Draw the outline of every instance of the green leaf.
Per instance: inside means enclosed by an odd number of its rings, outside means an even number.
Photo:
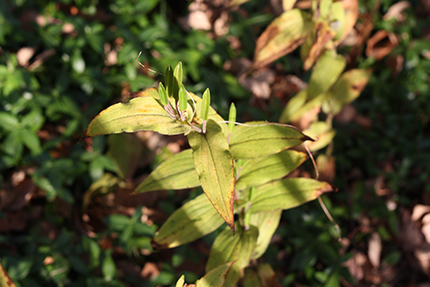
[[[326,93],[325,101],[322,107],[324,112],[328,114],[335,114],[339,113],[344,106],[349,103],[356,99],[360,94],[368,82],[372,73],[372,69],[354,69],[346,72],[342,75],[336,83]]]
[[[185,283],[185,275],[182,275],[178,280],[175,286],[178,287],[184,287]]]
[[[174,85],[174,81],[173,70],[171,66],[169,65],[166,69],[165,78],[166,90],[168,97],[173,97]]]
[[[257,259],[261,257],[267,249],[269,245],[273,235],[277,228],[281,219],[282,209],[278,209],[278,210],[255,213],[251,214],[250,224],[257,227],[259,232],[258,238],[251,258],[253,259]]]
[[[210,102],[211,100],[210,91],[208,87],[203,94],[201,108],[201,115],[202,119],[207,121],[209,116],[209,112]]]
[[[9,276],[6,271],[0,263],[0,286],[3,287],[16,287],[16,286],[12,280]]]
[[[307,89],[303,89],[295,95],[289,100],[287,104],[283,110],[279,120],[280,123],[286,123],[291,122],[296,119],[300,117],[301,114],[297,115],[297,111],[306,103],[307,97]]]
[[[318,122],[314,122],[310,124],[309,128],[303,131],[305,133],[316,140],[312,142],[307,145],[311,152],[312,151],[316,151],[323,148],[329,144],[330,143],[331,143],[336,133],[336,131],[331,128],[326,122],[320,122],[322,121]]]
[[[227,142],[220,126],[214,121],[210,119],[207,123],[207,131],[205,134],[195,133],[188,134],[189,143],[193,151],[194,164],[202,187],[205,193],[215,208],[230,227],[234,231],[233,205],[234,201],[234,165],[232,156],[231,156]]]
[[[346,63],[345,58],[341,55],[337,55],[332,51],[328,50],[319,56],[319,57],[313,69],[309,82],[307,89],[307,98],[308,100],[312,99],[321,94],[327,91],[337,80],[345,67]]]
[[[18,125],[19,125],[19,121],[18,118],[11,114],[6,112],[0,112],[0,127],[8,131],[12,131],[16,130]]]
[[[345,11],[341,2],[333,2],[331,6],[330,18],[331,22],[330,26],[332,31],[336,33],[333,39],[335,41],[339,40],[342,36],[344,32],[345,15]],[[332,23],[336,23],[333,26]]]
[[[103,276],[106,281],[112,281],[113,278],[116,277],[117,268],[111,255],[112,251],[113,250],[107,250],[101,267]]]
[[[213,269],[206,274],[201,279],[196,282],[196,286],[199,287],[223,287],[228,274],[234,262],[230,262],[219,266],[218,267]]]
[[[172,248],[195,240],[214,231],[224,222],[204,193],[194,199],[186,203],[171,215],[162,226],[153,239],[153,244],[157,249]]]
[[[168,104],[168,98],[166,90],[162,82],[160,82],[159,85],[158,92],[160,97],[160,101],[164,106]]]
[[[236,126],[230,138],[229,144],[231,153],[235,159],[247,159],[260,157],[276,153],[300,144],[304,141],[312,139],[302,133],[295,128],[290,126],[260,122],[248,122],[246,126],[242,125]]]
[[[312,32],[315,25],[308,12],[297,9],[293,9],[283,13],[274,20],[270,24],[257,40],[255,52],[253,69],[258,69],[267,65],[277,59],[291,52],[304,42],[307,35]]]
[[[20,130],[20,136],[22,141],[27,148],[31,151],[33,155],[37,155],[38,154],[42,151],[39,138],[37,136],[35,133],[25,128]]]
[[[238,225],[236,236],[232,236],[228,228],[224,229],[217,237],[213,243],[209,258],[206,267],[206,272],[207,272],[225,263],[235,261],[228,274],[224,286],[233,286],[240,279],[240,270],[244,268],[248,265],[258,237],[258,229],[254,226],[250,225],[248,230],[246,231]]]
[[[179,91],[179,104],[178,104],[180,112],[181,111],[186,111],[187,109],[187,98],[188,98],[186,89],[185,89],[184,85],[181,85]]]
[[[163,162],[159,166],[137,187],[135,192],[138,193],[156,190],[176,189],[183,189],[196,187],[200,185],[198,176],[194,166],[193,158],[191,149],[188,149],[174,155]]]
[[[91,121],[85,133],[84,137],[92,137],[107,134],[115,134],[125,132],[134,132],[144,130],[150,130],[158,132],[162,134],[171,135],[181,134],[190,132],[191,128],[187,125],[183,125],[170,118],[160,103],[150,95],[151,90],[156,91],[155,87],[139,93],[143,96],[132,99],[127,103],[120,103],[112,105],[103,111]]]
[[[293,150],[287,150],[265,157],[253,159],[245,161],[244,165],[241,167],[238,180],[236,182],[236,190],[241,190],[247,187],[261,185],[274,180],[282,178],[302,164],[307,158],[307,154],[305,153]]]
[[[250,210],[252,213],[256,213],[264,211],[272,211],[278,209],[287,209],[295,207],[307,202],[315,199],[325,193],[330,192],[336,189],[327,182],[323,182],[308,178],[289,178],[269,183],[255,188]]]
[[[177,101],[178,99],[178,93],[181,86],[182,86],[183,74],[182,62],[179,62],[176,66],[173,72],[174,79],[173,82],[173,96]]]
[[[229,119],[228,128],[229,126],[229,131],[232,132],[235,126],[236,118],[236,112],[237,114],[236,108],[234,103],[231,103],[229,111],[229,116],[228,121]]]

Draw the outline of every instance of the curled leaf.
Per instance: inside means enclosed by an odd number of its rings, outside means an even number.
[[[160,97],[160,101],[164,106],[168,104],[168,98],[166,90],[162,82],[160,82],[159,85],[158,92]]]

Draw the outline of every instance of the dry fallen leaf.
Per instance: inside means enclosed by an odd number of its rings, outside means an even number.
[[[387,12],[383,17],[383,20],[387,21],[393,18],[395,18],[398,22],[402,22],[406,20],[406,16],[404,12],[408,7],[409,9],[411,5],[410,2],[406,1],[401,1],[396,3],[391,6],[390,7]]]
[[[353,28],[355,25],[357,21],[359,14],[359,7],[358,0],[342,0],[342,5],[345,11],[345,20],[343,25],[344,29],[343,35],[335,42],[335,45],[337,45],[343,41]]]
[[[24,47],[18,50],[16,55],[18,62],[20,66],[26,67],[29,65],[29,61],[33,56],[35,53],[36,49],[32,47]]]
[[[398,44],[399,42],[397,37],[394,33],[383,30],[379,30],[376,34],[371,37],[367,42],[366,55],[368,57],[373,57],[377,60],[380,60],[390,53]]]
[[[380,265],[380,260],[382,248],[382,241],[380,236],[377,232],[373,232],[369,240],[368,247],[368,256],[370,263],[374,266],[372,267],[378,268]]]

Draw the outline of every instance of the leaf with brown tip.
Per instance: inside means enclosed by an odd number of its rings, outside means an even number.
[[[263,67],[269,64],[275,60],[293,51],[301,44],[302,44],[306,36],[311,32],[315,25],[308,13],[297,9],[292,9],[291,11],[285,12],[275,19],[272,22],[261,35],[257,41],[256,45],[253,68],[258,69]]]

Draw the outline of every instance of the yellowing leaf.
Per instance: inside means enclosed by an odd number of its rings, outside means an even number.
[[[258,228],[259,232],[258,238],[251,259],[257,259],[261,257],[267,249],[270,243],[271,239],[279,224],[281,218],[282,208],[277,210],[264,212],[255,213],[251,214],[250,224],[255,226]]]
[[[225,283],[226,278],[234,262],[230,262],[213,269],[210,271],[196,283],[196,287],[223,287]]]
[[[178,280],[175,286],[176,287],[184,287],[185,281],[185,277],[183,274]]]
[[[153,246],[158,249],[171,248],[193,241],[216,230],[224,222],[210,202],[205,194],[202,194],[194,199],[186,203],[171,215],[162,226],[153,239]]]
[[[3,287],[16,287],[16,286],[9,276],[6,271],[0,263],[0,286]]]
[[[194,164],[202,187],[208,198],[222,217],[234,232],[233,204],[234,202],[234,168],[233,159],[230,153],[227,142],[220,126],[214,121],[209,119],[207,123],[207,130],[206,134],[192,133],[188,135],[189,143],[193,151]]]
[[[307,159],[307,154],[305,153],[293,150],[286,150],[281,152],[271,155],[246,161],[240,170],[239,178],[236,182],[236,190],[241,190],[250,186],[257,186],[278,179],[282,178],[302,164]]]
[[[325,100],[322,107],[324,112],[328,114],[330,113],[335,114],[339,113],[344,106],[349,103],[356,99],[360,94],[368,82],[372,73],[372,69],[355,69],[345,72],[339,79],[326,93]]]
[[[321,122],[315,122],[311,123],[310,128],[303,131],[303,132],[311,137],[315,139],[315,141],[307,144],[308,148],[312,151],[316,151],[323,148],[329,144],[333,139],[336,133],[335,129],[334,131],[326,122],[319,121]]]
[[[246,267],[249,263],[258,235],[258,230],[255,226],[249,225],[250,229],[246,231],[239,227],[235,236],[231,236],[231,232],[226,228],[218,235],[213,244],[206,267],[206,272],[207,272],[225,263],[235,261],[228,274],[224,286],[234,286],[240,277],[240,270]]]
[[[341,55],[336,55],[334,51],[327,50],[319,57],[313,69],[309,82],[307,89],[307,98],[308,100],[312,99],[328,90],[337,80],[345,67],[346,63],[345,58]]]
[[[243,282],[244,286],[251,287],[261,287],[260,280],[259,280],[257,272],[255,271],[253,267],[247,267],[244,272],[244,277]]]
[[[289,178],[269,183],[255,188],[253,193],[252,204],[250,208],[250,213],[256,213],[264,211],[272,211],[278,209],[287,209],[295,207],[307,202],[315,199],[324,193],[329,192],[334,190],[334,187],[327,183],[308,178]]]
[[[284,12],[286,12],[292,9],[297,0],[282,0],[282,5]]]
[[[260,280],[261,284],[262,287],[280,287],[282,286],[279,282],[277,278],[276,274],[270,264],[266,263],[262,264],[259,264],[257,268],[257,273]]]
[[[297,145],[307,140],[313,140],[296,129],[290,126],[275,124],[266,124],[263,122],[249,122],[245,125],[240,125],[236,126],[231,135],[229,143],[231,153],[235,159],[247,159],[260,157],[276,153]]]
[[[274,20],[272,22],[266,29],[259,38],[256,45],[253,68],[258,69],[267,65],[277,59],[293,51],[301,44],[302,44],[306,36],[310,33],[315,25],[308,13],[298,9],[294,9],[282,14]]]
[[[132,99],[127,103],[118,103],[111,106],[104,110],[91,121],[84,135],[86,137],[92,137],[107,134],[115,134],[125,132],[134,132],[144,130],[150,130],[158,132],[162,134],[171,135],[181,134],[189,132],[191,129],[189,126],[183,125],[170,118],[160,103],[156,99],[151,96],[141,96]]]
[[[195,169],[191,149],[188,149],[174,155],[160,164],[137,188],[135,192],[138,193],[156,190],[177,189],[193,188],[200,185],[199,179]]]

